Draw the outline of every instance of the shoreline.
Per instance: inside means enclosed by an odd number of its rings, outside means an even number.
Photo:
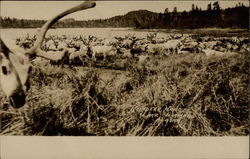
[[[139,32],[144,33],[149,32],[164,34],[172,33],[175,34],[197,34],[201,36],[212,36],[216,37],[221,36],[249,36],[249,33],[247,28],[208,28],[188,29],[137,29],[129,27],[130,28],[112,28],[104,27],[102,28],[53,28],[49,30],[54,31],[66,30],[75,29],[92,29],[96,30],[101,29],[106,29],[112,32]],[[38,28],[1,28],[2,31],[7,30],[35,30]]]

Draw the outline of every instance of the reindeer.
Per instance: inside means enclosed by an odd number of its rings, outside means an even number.
[[[116,55],[117,51],[118,48],[117,48],[113,46],[107,46],[105,45],[99,46],[100,45],[91,47],[92,57],[91,57],[93,61],[96,61],[96,57],[99,56],[103,56],[103,60],[106,60],[108,56],[112,56]]]
[[[46,51],[41,50],[41,45],[49,28],[60,19],[65,16],[72,13],[86,9],[95,7],[95,2],[86,1],[78,5],[59,14],[50,20],[47,21],[37,32],[37,38],[33,46],[29,49],[25,50],[19,47],[5,34],[1,33],[0,44],[0,83],[2,91],[6,97],[6,104],[11,105],[15,108],[19,108],[25,105],[25,100],[27,92],[29,89],[29,77],[31,73],[32,68],[31,64],[31,60],[35,57],[42,57],[49,60],[56,61],[61,59],[65,56],[65,51],[55,51],[50,53],[44,52]]]

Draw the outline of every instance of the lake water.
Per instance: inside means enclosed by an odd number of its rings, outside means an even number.
[[[98,37],[102,37],[109,38],[115,36],[123,36],[129,34],[134,34],[138,37],[145,37],[149,31],[138,30],[134,30],[129,28],[60,28],[56,29],[50,29],[47,33],[46,35],[67,35],[65,36],[74,35],[78,36],[80,35],[84,36],[92,35]],[[36,33],[36,29],[1,29],[1,32],[3,32],[7,34],[13,39],[26,36],[28,33],[31,37],[32,36]],[[163,33],[157,33],[157,37],[164,37],[168,35],[169,34]]]

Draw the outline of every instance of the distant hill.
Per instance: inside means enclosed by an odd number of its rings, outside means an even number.
[[[144,28],[145,28],[149,27],[150,23],[158,19],[158,13],[153,12],[146,10],[136,10],[138,11],[133,11],[126,13],[128,14],[117,16],[115,16],[111,18],[104,20],[97,21],[95,20],[91,21],[94,23],[100,23],[99,25],[103,26],[114,27],[130,27],[143,28],[142,26],[146,26]]]

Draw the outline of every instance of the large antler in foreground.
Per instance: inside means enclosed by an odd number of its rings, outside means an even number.
[[[87,1],[84,2],[78,5],[59,14],[50,20],[47,21],[37,32],[37,38],[35,42],[33,47],[25,51],[25,50],[17,46],[13,43],[11,39],[7,38],[9,37],[3,33],[1,33],[1,39],[2,39],[4,43],[12,53],[17,54],[19,53],[24,54],[30,56],[32,55],[39,56],[46,58],[50,60],[57,60],[61,58],[65,54],[62,52],[56,51],[52,53],[49,54],[41,50],[41,46],[47,32],[50,27],[54,24],[60,19],[69,14],[86,9],[95,7],[95,2]]]
[[[59,14],[47,22],[38,30],[37,34],[37,38],[35,42],[33,47],[27,50],[24,49],[16,45],[14,41],[1,31],[0,46],[0,81],[1,89],[13,107],[17,108],[23,106],[25,103],[26,91],[27,93],[29,82],[29,77],[31,68],[30,61],[32,56],[39,56],[47,59],[56,61],[61,59],[64,57],[66,50],[60,52],[58,51],[51,51],[47,53],[41,50],[41,46],[47,32],[50,27],[60,19],[65,16],[72,13],[82,10],[94,7],[95,6],[95,2],[86,1],[78,5]]]
[[[33,55],[31,54],[36,54],[37,56],[41,56],[46,58],[50,58],[47,54],[40,49],[42,43],[46,34],[47,30],[55,23],[60,19],[65,16],[72,13],[86,9],[94,7],[96,5],[95,2],[86,1],[81,4],[76,6],[61,13],[45,23],[42,27],[42,28],[38,30],[37,36],[37,40],[35,42],[33,47],[28,50],[27,50],[26,54]],[[53,57],[51,58],[53,59],[55,58]]]

